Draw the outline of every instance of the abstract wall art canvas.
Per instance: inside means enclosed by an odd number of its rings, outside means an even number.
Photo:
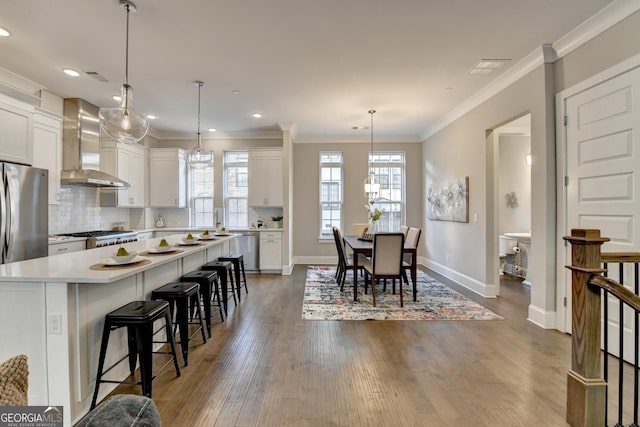
[[[469,223],[468,207],[469,199],[469,176],[462,177],[438,184],[431,184],[428,186],[427,203],[427,219],[434,220],[462,222]]]

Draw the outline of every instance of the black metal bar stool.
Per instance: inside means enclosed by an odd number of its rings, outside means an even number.
[[[91,409],[95,409],[100,383],[135,384],[141,385],[143,395],[148,397],[152,396],[152,380],[173,360],[177,377],[181,376],[178,364],[173,336],[172,325],[169,307],[169,303],[165,301],[133,301],[109,313],[105,317],[96,383],[91,405]],[[129,353],[104,371],[104,364],[110,333],[111,331],[127,326]],[[136,360],[139,356],[141,381],[126,381],[104,380],[103,376],[128,357],[131,376],[135,375]],[[164,318],[167,341],[170,345],[170,351],[153,351],[153,322]],[[153,354],[168,354],[172,356],[154,375],[152,361]]]
[[[246,277],[244,263],[243,254],[234,253],[232,254],[227,254],[221,257],[218,257],[218,261],[228,261],[232,263],[234,268],[238,298],[239,301],[241,301],[241,292],[242,284],[240,278],[241,273],[242,275],[242,281],[244,285],[246,293],[248,294],[248,291]]]
[[[222,322],[224,319],[223,310],[219,290],[219,281],[217,273],[214,271],[210,271],[196,270],[183,275],[180,279],[181,282],[194,282],[199,283],[205,314],[205,320],[209,337],[211,337],[211,305],[218,306]]]
[[[200,304],[200,285],[195,282],[172,282],[152,291],[151,300],[164,300],[168,302],[171,316],[173,320],[175,311],[174,333],[175,335],[175,327],[179,327],[180,337],[180,341],[184,364],[186,367],[188,364],[188,355],[189,341],[199,332],[201,332],[203,343],[206,343],[205,329],[205,325]],[[190,321],[191,315],[190,310],[197,312],[198,322]],[[188,327],[192,324],[199,326],[190,336]]]
[[[235,306],[237,303],[234,287],[234,282],[232,270],[232,263],[227,261],[213,261],[203,265],[200,269],[207,271],[216,271],[221,282],[221,287],[222,301],[225,314],[227,316],[228,298],[228,293],[232,294]],[[227,286],[228,282],[232,286]]]

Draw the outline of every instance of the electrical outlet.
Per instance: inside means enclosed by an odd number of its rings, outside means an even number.
[[[474,213],[473,216],[473,222],[478,222],[478,213]]]
[[[451,262],[451,258],[450,254],[447,254],[446,256],[446,260],[447,264],[450,264]]]
[[[59,313],[50,313],[47,320],[48,324],[48,334],[62,335],[62,315]]]

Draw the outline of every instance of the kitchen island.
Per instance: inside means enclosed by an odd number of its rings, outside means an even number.
[[[124,244],[126,249],[144,253],[145,261],[127,266],[104,267],[101,263],[115,253],[118,245],[0,265],[0,361],[18,354],[27,354],[29,361],[29,405],[63,406],[64,410],[64,426],[70,426],[76,422],[88,411],[95,383],[102,329],[105,314],[131,301],[149,299],[153,290],[227,253],[230,241],[237,236],[230,234],[189,246],[176,246],[177,251],[163,254],[147,254],[162,238],[157,238]],[[118,330],[111,334],[105,367],[127,354],[126,330]],[[128,367],[123,363],[109,373],[111,378],[124,380],[128,375]],[[179,245],[184,234],[178,234],[163,237],[172,245]],[[103,399],[116,385],[102,384],[99,399]]]

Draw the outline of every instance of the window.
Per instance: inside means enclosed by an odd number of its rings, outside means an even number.
[[[214,167],[211,165],[203,169],[198,169],[190,168],[190,181],[189,185],[191,198],[191,225],[194,227],[213,227],[214,217]]]
[[[405,201],[405,157],[403,152],[374,152],[374,154],[369,153],[369,161],[380,183],[380,192],[374,206],[385,210],[378,223],[378,231],[398,231],[403,222]]]
[[[224,154],[224,190],[225,224],[226,227],[248,227],[248,151],[226,151]]]
[[[341,222],[343,199],[342,195],[343,169],[343,157],[341,152],[320,152],[320,189],[319,193],[320,201],[320,239],[329,239],[333,238],[332,226],[341,227]]]

